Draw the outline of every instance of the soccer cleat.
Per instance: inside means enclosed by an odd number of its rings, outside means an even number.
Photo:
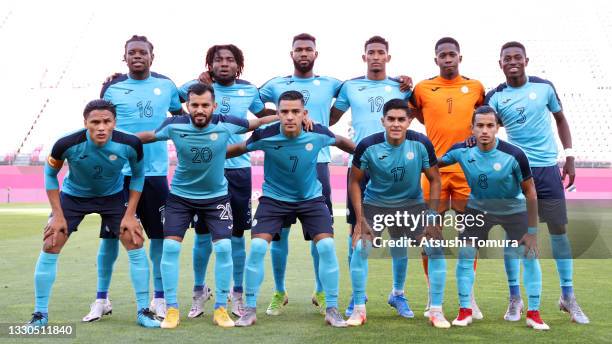
[[[476,302],[474,295],[474,293],[472,293],[471,300],[472,318],[476,320],[482,320],[484,317]]]
[[[213,323],[218,326],[224,328],[234,327],[235,325],[234,321],[231,319],[225,307],[221,306],[214,310],[213,315]]]
[[[147,308],[142,308],[144,309],[139,310],[137,314],[137,323],[141,326],[147,328],[159,328],[161,325],[160,321],[156,318],[155,314],[152,312]]]
[[[256,315],[256,308],[246,307],[245,306],[244,313],[240,318],[236,320],[235,325],[235,326],[240,327],[246,327],[251,326],[256,323],[257,318]]]
[[[414,318],[414,313],[410,308],[408,304],[404,294],[396,295],[390,294],[388,300],[389,305],[397,310],[398,315],[405,318]]]
[[[29,327],[39,327],[48,325],[48,316],[43,315],[41,312],[34,312],[36,313],[32,313],[32,318],[26,325]]]
[[[352,296],[347,307],[345,311],[345,315],[346,317],[350,317],[352,314],[354,307],[354,300]],[[368,298],[366,294],[365,303],[369,302],[368,301]]]
[[[451,325],[445,317],[443,313],[441,308],[436,308],[438,309],[430,309],[429,312],[429,320],[432,325],[433,326],[437,328],[446,329],[451,327]]]
[[[325,319],[326,323],[334,327],[340,328],[349,326],[345,320],[344,320],[336,307],[331,307],[327,309],[326,310],[325,315]]]
[[[326,314],[325,292],[323,291],[319,292],[314,292],[311,299],[312,303],[317,310],[322,314]]]
[[[282,312],[283,307],[288,304],[288,297],[287,292],[283,292],[283,293],[276,291],[273,296],[272,300],[267,309],[266,312],[267,315],[276,316],[280,315]]]
[[[524,306],[522,299],[519,297],[510,297],[509,302],[509,304],[506,312],[504,316],[504,320],[509,321],[520,321]]]
[[[229,296],[231,300],[231,310],[232,314],[238,317],[242,316],[244,312],[245,305],[244,304],[243,293],[239,292],[234,292],[232,291]]]
[[[347,320],[346,322],[348,326],[360,326],[366,323],[367,321],[366,310],[364,306],[362,309],[354,309],[352,312],[351,316]]]
[[[180,321],[180,317],[179,310],[176,308],[172,307],[168,307],[166,314],[166,316],[162,322],[161,323],[161,328],[170,329],[175,328],[179,325]]]
[[[194,291],[192,299],[192,305],[190,310],[188,314],[188,318],[196,318],[202,316],[204,313],[204,303],[209,300],[212,296],[211,289],[206,287],[201,291]]]
[[[161,298],[153,298],[150,304],[150,308],[149,309],[154,313],[155,313],[158,318],[162,320],[165,318],[166,314],[166,308],[167,308],[165,299]]]
[[[535,310],[537,311],[529,311],[527,312],[526,321],[527,326],[535,329],[536,330],[548,330],[551,328],[545,323],[544,323],[540,316],[539,311]]]
[[[572,297],[566,299],[560,296],[559,302],[559,306],[560,310],[569,313],[571,321],[580,324],[589,324],[590,322],[589,318],[583,312],[577,302],[574,296],[570,296]]]
[[[90,305],[90,312],[81,320],[84,322],[92,322],[100,320],[103,316],[112,314],[112,305],[109,299],[97,299]]]
[[[472,323],[473,319],[472,312],[472,310],[468,308],[460,308],[459,311],[458,316],[452,321],[452,325],[456,326],[465,327]]]

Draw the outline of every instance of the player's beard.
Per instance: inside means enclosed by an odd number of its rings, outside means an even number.
[[[310,61],[308,65],[304,66],[299,63],[299,61],[293,60],[294,68],[304,74],[312,71],[314,67],[314,61]]]

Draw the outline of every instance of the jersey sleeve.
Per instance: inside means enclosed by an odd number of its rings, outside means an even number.
[[[366,144],[363,140],[356,146],[352,162],[354,167],[364,170],[368,168],[368,162],[367,155],[364,153],[369,146],[370,145]]]
[[[339,80],[334,78],[330,78],[332,85],[334,96],[334,98],[337,98],[339,95],[340,90],[343,84],[343,82]]]
[[[245,119],[229,115],[220,115],[220,120],[228,131],[233,134],[242,134],[247,132],[249,127],[249,121]]]
[[[459,160],[459,152],[460,152],[459,148],[461,148],[460,144],[456,144],[450,148],[440,159],[443,163],[447,165],[451,165],[457,163]]]
[[[313,132],[318,134],[319,139],[321,143],[321,147],[324,147],[334,145],[336,142],[336,138],[334,133],[332,132],[326,127],[320,124],[315,124],[313,128]]]
[[[260,87],[258,91],[259,91],[260,100],[264,103],[275,103],[273,88],[273,79],[267,82]]]
[[[550,112],[555,113],[562,111],[562,107],[560,99],[553,84],[549,83],[550,87],[548,89],[548,101],[547,106]]]
[[[246,147],[249,152],[263,149],[264,145],[264,141],[262,137],[264,129],[265,128],[260,128],[255,130],[246,142]]]
[[[196,83],[196,80],[192,80],[185,83],[178,88],[178,92],[179,98],[181,102],[187,102],[188,100],[188,92],[190,87],[195,83]]]
[[[423,167],[424,169],[429,168],[436,166],[438,162],[437,159],[433,145],[430,140],[426,137],[423,137],[421,141],[423,145],[425,150],[425,154],[423,154],[422,161]]]
[[[159,141],[165,141],[170,139],[170,135],[172,127],[171,125],[174,121],[175,117],[168,117],[155,131],[155,139]]]
[[[526,154],[520,149],[514,156],[516,160],[516,164],[514,164],[513,169],[513,173],[517,176],[519,181],[525,181],[533,177],[532,176],[531,169]]]
[[[70,148],[70,144],[66,138],[62,138],[55,143],[46,161],[44,170],[45,180],[45,186],[46,190],[59,190],[59,182],[57,176],[63,165],[64,161],[66,158],[66,151]]]
[[[260,96],[260,94],[259,90],[255,87],[253,87],[254,96],[252,101],[249,107],[249,111],[254,114],[256,114],[264,110],[265,106]]]
[[[341,85],[340,90],[336,99],[333,106],[339,110],[342,111],[347,111],[350,107],[350,103],[348,95],[348,86],[346,82]]]
[[[129,189],[138,192],[142,192],[143,187],[145,178],[144,159],[143,147],[142,143],[138,140],[133,146],[128,146],[129,154],[129,160],[128,160],[132,174],[130,181]]]
[[[170,83],[171,99],[169,108],[169,112],[174,113],[182,110],[182,108],[178,87],[171,81],[168,82]]]

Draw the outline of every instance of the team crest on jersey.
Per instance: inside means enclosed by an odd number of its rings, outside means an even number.
[[[240,96],[244,96],[245,94],[244,90],[238,90],[238,95]]]
[[[313,144],[311,143],[309,143],[305,145],[305,149],[308,151],[312,151],[313,147]]]
[[[158,96],[161,95],[162,92],[161,89],[156,87],[156,88],[153,89],[153,93]]]
[[[411,151],[407,153],[406,156],[408,160],[413,160],[415,156],[414,152]]]
[[[464,86],[461,87],[461,92],[465,94],[467,94],[469,92],[469,88],[468,87],[464,85]]]
[[[501,169],[501,164],[499,163],[494,163],[493,168],[496,171],[500,171]]]
[[[531,92],[529,95],[529,99],[534,100],[537,98],[537,94],[535,92]]]
[[[108,157],[110,161],[114,161],[117,160],[117,155],[113,154],[109,155]]]
[[[313,80],[313,84],[316,86],[320,86],[321,82],[318,80]]]
[[[257,219],[253,219],[252,221],[252,225],[254,228],[257,224]]]
[[[384,88],[385,92],[390,93],[392,91],[392,87],[388,85],[387,84]]]
[[[218,135],[217,133],[213,133],[210,135],[210,139],[213,141],[216,141],[218,139]]]

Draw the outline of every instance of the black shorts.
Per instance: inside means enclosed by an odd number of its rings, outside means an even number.
[[[347,173],[347,199],[346,203],[347,209],[346,221],[352,226],[354,226],[356,222],[354,207],[350,198],[349,192],[350,188],[349,184],[351,167],[349,166]],[[362,202],[363,200],[365,190],[370,178],[368,172],[364,171],[364,177],[360,184],[362,198],[361,196]]]
[[[538,213],[540,218],[540,222],[544,222],[555,225],[564,225],[568,223],[567,211],[565,197],[564,189],[559,169],[556,165],[547,167],[531,167],[537,194],[538,202]]]
[[[487,240],[488,234],[493,226],[498,225],[502,226],[508,239],[519,241],[528,231],[528,216],[526,211],[507,215],[496,215],[489,213],[483,213],[482,211],[467,207],[461,223],[463,230],[459,235],[459,239],[475,238],[477,240]]]
[[[229,195],[208,199],[190,199],[175,195],[170,193],[167,200],[164,216],[164,237],[175,236],[184,237],[185,233],[194,219],[210,230],[213,240],[225,239],[231,237],[233,224],[232,221],[232,213]]]
[[[122,191],[115,194],[103,197],[89,198],[73,196],[60,192],[60,199],[62,210],[68,226],[68,235],[77,230],[85,215],[96,213],[100,214],[102,219],[100,233],[106,233],[108,237],[118,238],[120,233],[120,224],[126,209],[126,200]]]
[[[281,230],[288,219],[299,219],[302,225],[303,234],[305,240],[311,240],[317,235],[323,233],[333,234],[332,222],[328,209],[322,196],[310,200],[298,202],[286,202],[263,196],[259,198],[259,204],[253,222],[252,235],[264,233],[272,234],[273,240],[279,240]]]
[[[331,192],[330,175],[329,170],[328,163],[317,163],[316,170],[317,168],[317,177],[322,186],[322,194],[324,198],[325,203],[328,208],[333,224],[334,221],[333,216],[333,208],[331,196]],[[288,218],[284,224],[283,222],[283,228],[287,228],[291,227],[291,225],[296,223],[297,219],[295,218]]]
[[[419,220],[416,224],[408,221],[406,225],[402,219],[400,225],[394,219],[394,226],[386,226],[384,220],[385,217],[395,217],[397,212],[410,219],[419,215],[422,217],[427,209],[426,204],[419,204],[411,206],[397,207],[390,208],[386,207],[381,207],[368,204],[363,204],[363,215],[368,225],[372,231],[373,237],[381,237],[384,229],[388,230],[391,239],[399,239],[405,237],[415,240],[418,236],[422,234],[424,229],[423,223]]]

